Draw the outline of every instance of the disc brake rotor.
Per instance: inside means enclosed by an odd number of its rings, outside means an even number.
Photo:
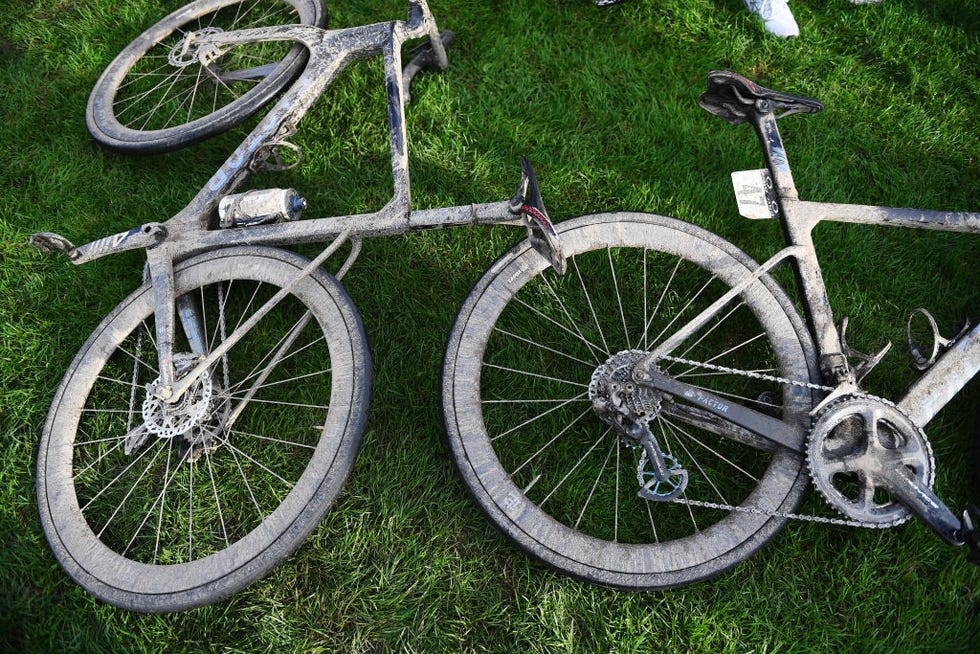
[[[168,63],[172,66],[182,68],[200,62],[202,52],[196,42],[201,36],[208,36],[224,32],[221,28],[215,27],[205,27],[193,32],[189,32],[177,43],[172,47],[168,54]],[[215,48],[211,47],[211,50],[217,51]]]

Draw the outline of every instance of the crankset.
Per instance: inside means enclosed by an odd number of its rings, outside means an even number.
[[[854,395],[845,396],[826,406],[817,414],[808,440],[807,460],[814,486],[835,509],[852,519],[887,526],[900,524],[914,514],[949,544],[963,545],[965,526],[932,491],[935,466],[931,447],[922,430],[896,406],[880,398]]]

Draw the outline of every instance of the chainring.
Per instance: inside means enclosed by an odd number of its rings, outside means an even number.
[[[935,467],[931,446],[922,430],[896,406],[882,399],[869,396],[846,396],[826,407],[816,416],[807,441],[807,463],[814,485],[832,507],[851,519],[881,527],[901,524],[911,517],[909,510],[891,497],[888,487],[891,478],[888,472],[905,465],[923,483],[932,488]]]

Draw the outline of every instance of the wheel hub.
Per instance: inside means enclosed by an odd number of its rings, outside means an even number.
[[[224,31],[220,28],[212,26],[188,33],[177,43],[171,49],[168,54],[168,63],[175,67],[186,67],[199,62],[209,63],[217,56],[218,49],[213,46],[202,47],[195,42],[199,37],[214,35]]]
[[[646,423],[658,416],[662,405],[661,394],[653,388],[633,382],[632,373],[634,366],[647,354],[640,350],[624,350],[610,357],[607,361],[596,368],[592,375],[589,385],[589,398],[598,416],[609,424],[617,428],[621,435],[625,435],[630,426],[640,422]]]
[[[215,449],[229,411],[228,399],[216,388],[209,371],[204,371],[188,389],[180,400],[172,404],[163,401],[149,393],[142,403],[144,435],[153,435],[163,439],[181,438],[182,447],[195,449],[188,457],[189,462],[196,460],[205,449]],[[199,357],[193,354],[178,354],[174,356],[176,372],[179,376],[189,371],[198,361]],[[160,384],[159,378],[147,386],[152,388]]]

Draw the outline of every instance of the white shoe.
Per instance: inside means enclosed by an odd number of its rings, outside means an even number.
[[[788,6],[787,0],[745,0],[746,5],[751,12],[759,16],[764,22],[767,31],[778,36],[786,38],[799,36],[799,28],[791,11]]]

